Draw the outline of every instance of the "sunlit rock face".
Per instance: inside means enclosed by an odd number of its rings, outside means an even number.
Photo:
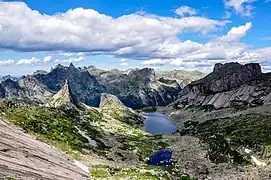
[[[52,97],[48,104],[48,106],[55,107],[55,108],[62,107],[72,107],[77,105],[78,103],[69,86],[69,84],[68,80],[66,80],[64,85],[59,92]]]
[[[237,105],[248,106],[256,106],[261,105],[265,103],[270,103],[270,95],[271,75],[262,73],[260,65],[256,63],[242,65],[238,63],[229,63],[225,64],[216,64],[212,73],[209,74],[205,77],[186,86],[181,92],[179,96],[179,100],[176,102],[176,106],[189,105],[212,105],[216,108],[229,107]]]
[[[124,122],[131,125],[143,125],[143,118],[136,113],[136,112],[129,108],[124,105],[116,96],[109,94],[104,93],[101,95],[101,99],[99,108],[101,109],[102,113],[106,114],[114,118]]]

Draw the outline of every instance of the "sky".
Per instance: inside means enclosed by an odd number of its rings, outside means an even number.
[[[87,66],[94,65],[99,68],[106,69],[116,68],[121,69],[150,67],[159,70],[170,70],[174,69],[195,70],[210,72],[216,63],[238,62],[243,64],[248,63],[260,63],[264,72],[271,71],[271,0],[214,0],[206,1],[176,0],[158,0],[154,1],[138,0],[134,1],[128,0],[46,0],[0,1],[0,76],[9,74],[16,76],[31,74],[38,69],[49,70],[58,64],[68,65],[72,62],[76,66]]]

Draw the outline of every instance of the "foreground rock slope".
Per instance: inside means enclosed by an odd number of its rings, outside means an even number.
[[[88,173],[79,167],[73,158],[68,155],[61,152],[50,146],[35,139],[31,136],[27,134],[15,127],[9,124],[1,114],[0,119],[0,179],[23,179],[27,180],[36,179],[57,179],[61,180],[88,179]]]

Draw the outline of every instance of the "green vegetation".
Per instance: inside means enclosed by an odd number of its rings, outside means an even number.
[[[80,120],[79,112],[77,110],[73,110],[65,111],[57,108],[53,108],[33,106],[13,106],[7,107],[5,101],[0,101],[0,111],[4,113],[5,117],[11,122],[16,125],[20,127],[26,132],[34,135],[41,140],[55,146],[59,148],[63,151],[67,152],[77,159],[81,158],[80,157],[80,151],[84,148],[91,148],[87,146],[88,140],[81,135],[76,127],[78,127],[85,130],[88,135],[94,138],[100,137],[100,133],[95,126],[91,125],[88,121],[96,121],[99,117],[99,113],[95,111],[88,113],[88,118],[85,120]],[[102,145],[101,143],[98,145]]]
[[[92,167],[90,174],[91,177],[97,179],[105,179],[109,178],[118,180],[123,179],[128,179],[126,178],[137,180],[157,180],[162,179],[169,180],[173,178],[171,177],[177,178],[183,180],[196,180],[196,178],[190,177],[184,174],[180,173],[178,169],[174,166],[166,167],[160,167],[147,165],[133,168],[122,169],[118,168],[114,168],[106,166],[103,166],[99,165],[101,166]]]
[[[162,141],[160,136],[160,138],[159,138],[155,136],[145,135],[142,134],[141,136],[140,134],[136,136],[130,135],[121,136],[121,140],[119,141],[123,144],[122,145],[121,149],[124,150],[134,151],[142,161],[144,161],[149,157],[156,151],[162,149],[163,149],[169,146],[167,143]]]
[[[155,112],[157,111],[157,107],[147,107],[137,110],[140,112],[144,112],[148,113]]]
[[[234,117],[209,120],[202,123],[193,123],[187,122],[185,125],[186,129],[180,131],[181,135],[189,134],[190,135],[194,135],[210,145],[209,155],[210,159],[217,163],[224,162],[231,162],[239,164],[244,164],[249,163],[239,152],[240,147],[244,147],[248,148],[265,156],[266,154],[270,154],[268,149],[271,145],[271,116],[266,116],[254,114],[250,114],[248,115],[242,115]]]

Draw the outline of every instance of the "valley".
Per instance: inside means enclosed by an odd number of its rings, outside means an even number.
[[[27,179],[34,178],[49,179],[65,179],[69,178],[74,179],[188,179],[245,179],[250,180],[259,179],[259,180],[271,178],[270,153],[271,140],[270,82],[270,76],[261,72],[261,67],[256,64],[241,65],[236,63],[216,64],[213,72],[201,79],[191,82],[184,87],[180,84],[181,80],[156,76],[156,72],[151,69],[132,70],[128,72],[114,70],[110,71],[101,70],[93,67],[83,68],[76,68],[72,64],[67,67],[59,65],[50,72],[37,73],[16,79],[7,77],[1,80],[1,88],[2,99],[0,103],[1,118],[0,135],[0,158],[6,166],[1,166],[0,178]],[[149,162],[156,162],[155,158],[165,158],[171,162],[167,165],[156,166]],[[22,173],[20,168],[24,162],[27,173]],[[51,168],[58,169],[53,173],[45,173]],[[15,159],[18,163],[12,163]]]

